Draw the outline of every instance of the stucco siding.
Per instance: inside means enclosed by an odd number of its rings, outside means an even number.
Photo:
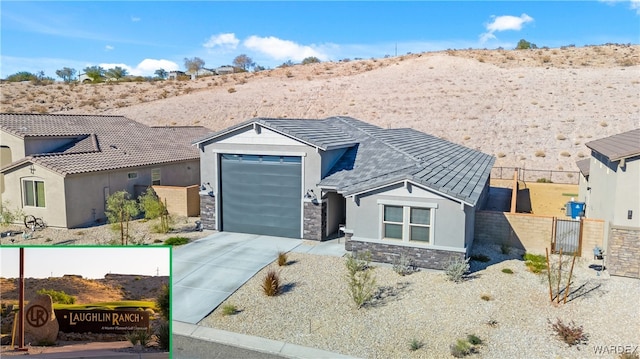
[[[636,227],[640,227],[640,196],[639,192],[640,186],[640,156],[626,159],[624,166],[618,168],[616,174],[615,193],[616,195],[614,212],[611,221],[614,226]],[[632,211],[632,218],[628,220],[628,211]]]
[[[610,222],[613,218],[613,210],[615,206],[616,193],[615,192],[615,173],[610,166],[602,162],[594,156],[591,160],[590,167],[589,185],[592,189],[590,197],[590,201],[586,204],[585,216],[589,218],[594,218],[603,219]]]
[[[340,148],[342,149],[337,149],[326,151],[321,151],[322,161],[321,175],[323,179],[333,167],[338,160],[344,155],[348,148]]]
[[[0,168],[25,157],[25,147],[23,139],[20,138],[6,132],[0,130],[0,144],[4,147],[10,148],[10,152],[11,154],[9,163],[5,163],[6,159],[3,158]]]
[[[382,225],[381,206],[380,201],[386,201],[422,204],[426,206],[434,206],[433,212],[432,232],[433,236],[429,245],[440,247],[456,248],[460,249],[465,248],[465,241],[472,241],[472,233],[467,233],[464,224],[468,223],[467,216],[459,203],[441,196],[434,192],[412,185],[397,184],[375,191],[357,197],[356,201],[351,198],[347,198],[347,229],[352,230],[354,238],[376,240],[381,240]]]
[[[56,227],[66,227],[66,223],[65,192],[63,178],[57,174],[51,171],[36,165],[32,169],[30,164],[25,164],[12,170],[5,174],[5,192],[2,197],[3,201],[8,202],[11,211],[21,207],[25,215],[32,215],[43,219],[49,226]],[[45,202],[45,207],[26,206],[24,202],[23,180],[32,180],[44,182]],[[21,222],[22,218],[17,219]]]
[[[345,200],[343,196],[335,192],[331,192],[327,194],[327,229],[326,231],[327,235],[331,235],[337,232],[340,224],[344,224],[345,216]]]

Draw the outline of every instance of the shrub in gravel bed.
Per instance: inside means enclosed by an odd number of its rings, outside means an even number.
[[[263,280],[262,288],[264,293],[268,296],[276,296],[280,291],[280,281],[279,274],[275,270],[271,269],[267,273]]]
[[[547,266],[546,257],[543,255],[537,255],[529,253],[525,253],[523,258],[527,267],[531,272],[536,274],[540,274],[547,270]]]
[[[222,308],[222,314],[226,316],[233,315],[239,312],[236,306],[232,304],[224,304]]]
[[[284,252],[280,252],[278,253],[277,262],[279,266],[283,266],[287,265],[287,254]]]
[[[513,270],[512,270],[509,268],[504,268],[503,267],[502,272],[508,274],[512,274],[514,273]]]
[[[182,245],[189,243],[189,239],[184,237],[171,237],[166,240],[165,240],[164,244],[167,245],[177,246]]]
[[[400,275],[403,276],[410,274],[418,270],[415,265],[411,259],[406,257],[406,256],[402,254],[394,260],[393,263],[393,270]]]
[[[465,275],[470,269],[469,261],[470,257],[464,260],[456,259],[452,260],[446,265],[444,269],[446,275],[448,279],[457,283],[462,281]]]
[[[409,347],[410,351],[416,351],[420,349],[424,346],[424,344],[423,342],[415,338],[411,340],[410,343]]]
[[[481,295],[481,299],[485,301],[489,301],[493,299],[492,298],[491,295],[486,294],[482,294],[484,295]]]
[[[363,254],[358,254],[354,256],[348,254],[345,264],[347,271],[347,281],[349,294],[358,309],[362,307],[373,298],[375,291],[375,278],[372,273],[373,269],[370,265],[370,259],[371,255],[368,251]]]
[[[472,353],[472,347],[470,343],[465,340],[461,339],[457,339],[455,344],[450,345],[450,351],[451,355],[457,358],[461,358],[468,355]]]
[[[588,339],[588,335],[584,331],[582,326],[578,326],[572,321],[567,324],[563,323],[559,317],[555,323],[549,322],[552,329],[561,340],[570,346],[577,345],[582,343],[586,343]]]

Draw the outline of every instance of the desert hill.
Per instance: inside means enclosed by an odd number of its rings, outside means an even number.
[[[411,127],[497,156],[496,165],[553,170],[578,170],[574,162],[590,156],[586,142],[640,127],[640,45],[607,44],[577,48],[572,46],[554,49],[510,50],[451,50],[376,59],[357,60],[299,65],[258,72],[206,77],[193,81],[136,82],[67,85],[59,83],[40,86],[28,83],[1,83],[0,111],[28,113],[119,114],[149,125],[175,126],[199,125],[218,130],[253,117],[320,118],[331,116],[351,116],[385,128]]]
[[[160,293],[162,286],[168,283],[168,276],[152,276],[110,274],[101,279],[85,279],[78,276],[67,275],[62,277],[55,277],[43,279],[25,278],[25,299],[33,298],[39,289],[52,289],[63,292],[76,297],[76,304],[129,300],[145,300],[154,301]],[[3,303],[16,303],[19,297],[18,290],[18,278],[0,278],[0,298]]]

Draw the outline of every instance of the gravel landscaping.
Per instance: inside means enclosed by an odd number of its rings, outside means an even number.
[[[600,275],[592,266],[602,262],[583,258],[576,261],[568,304],[550,303],[546,275],[537,275],[528,271],[519,253],[502,254],[499,246],[475,246],[473,254],[484,254],[491,259],[487,262],[471,262],[471,275],[461,283],[450,282],[442,271],[422,270],[402,277],[388,265],[373,263],[378,293],[370,303],[358,310],[347,292],[345,258],[330,257],[296,253],[289,253],[289,265],[279,268],[275,262],[256,275],[199,324],[224,330],[263,337],[364,358],[436,358],[451,357],[450,346],[472,334],[484,341],[475,347],[476,353],[470,356],[489,358],[588,358],[616,357],[610,346],[623,346],[626,350],[638,348],[640,328],[640,280],[609,276],[606,271]],[[550,325],[558,320],[583,327],[588,339],[586,343],[570,346],[557,338]],[[269,268],[279,271],[285,291],[276,297],[268,297],[262,293],[261,282]],[[238,313],[224,316],[221,309],[227,304],[236,305]],[[609,355],[595,353],[597,346],[608,346]],[[410,350],[411,341],[425,344],[417,350]],[[506,268],[512,269],[513,275],[501,271]]]

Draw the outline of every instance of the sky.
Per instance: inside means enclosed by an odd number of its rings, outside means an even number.
[[[259,66],[274,68],[288,61],[298,63],[307,57],[316,57],[322,61],[338,61],[343,59],[374,58],[449,49],[486,48],[513,49],[521,38],[542,47],[581,46],[609,43],[640,44],[640,0],[540,1],[397,1],[389,2],[297,1],[261,2],[167,1],[73,1],[67,2],[2,0],[0,4],[0,79],[21,71],[36,73],[44,70],[45,75],[57,79],[56,70],[68,67],[80,71],[89,66],[100,66],[106,69],[120,66],[133,75],[152,76],[156,70],[185,70],[184,59],[197,57],[205,61],[205,69],[232,64],[234,58],[241,54],[247,55]]]
[[[37,278],[60,277],[66,274],[81,275],[85,278],[94,279],[104,278],[107,273],[119,274],[154,275],[169,276],[171,256],[169,247],[71,247],[67,246],[57,247],[25,247],[24,255],[25,259],[24,270],[25,277]],[[0,277],[9,278],[19,278],[19,248],[2,246],[0,250]]]

